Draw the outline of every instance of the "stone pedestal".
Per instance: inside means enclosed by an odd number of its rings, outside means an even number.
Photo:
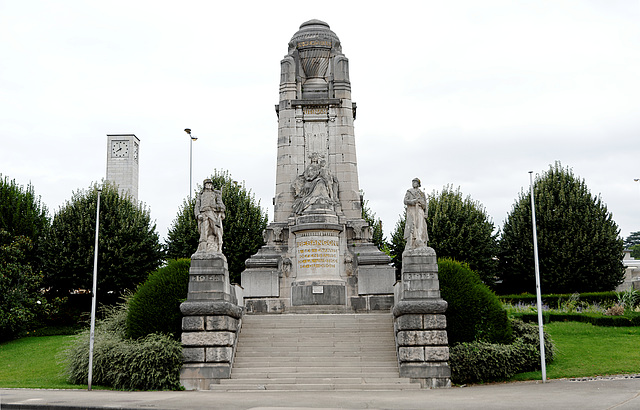
[[[189,283],[187,300],[180,307],[183,317],[182,325],[183,365],[181,372],[181,384],[188,390],[208,390],[210,385],[230,376],[237,342],[237,334],[240,328],[243,308],[237,305],[238,299],[234,288],[230,288],[226,257],[221,254],[195,254],[192,259],[189,275]]]
[[[448,303],[440,298],[437,263],[435,251],[431,248],[425,247],[403,252],[402,281],[393,310],[400,376],[418,379],[425,388],[445,388],[451,386],[451,372],[448,364],[449,354],[445,313]]]

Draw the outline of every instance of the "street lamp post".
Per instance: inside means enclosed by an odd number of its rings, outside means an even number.
[[[189,198],[191,203],[192,197],[192,145],[193,141],[197,140],[197,137],[191,135],[191,129],[189,128],[185,128],[184,131],[189,135],[190,139],[190,179]]]

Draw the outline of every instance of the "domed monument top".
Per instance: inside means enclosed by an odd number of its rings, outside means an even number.
[[[322,46],[335,49],[333,50],[341,54],[341,45],[338,36],[332,31],[327,23],[317,19],[313,19],[301,24],[299,31],[294,34],[289,43],[289,55],[296,49],[312,46]]]

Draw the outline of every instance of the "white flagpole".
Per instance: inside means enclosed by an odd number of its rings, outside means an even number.
[[[537,304],[540,347],[542,378],[544,384],[546,381],[546,367],[545,354],[544,337],[541,296],[540,277],[538,256],[537,235],[534,194],[533,185],[533,171],[529,171],[530,175],[530,189],[532,212],[533,241],[534,251],[536,287]]]
[[[97,273],[98,251],[99,216],[100,210],[100,202],[101,188],[98,188],[97,192],[98,194],[97,199],[96,222],[95,235],[94,256],[93,279],[92,297],[91,316],[90,334],[89,353],[88,383],[88,390],[92,391],[92,376],[93,354],[94,340],[95,326],[96,304],[97,282]]]

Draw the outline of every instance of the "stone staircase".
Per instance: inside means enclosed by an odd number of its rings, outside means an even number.
[[[311,391],[334,390],[409,390],[420,389],[420,383],[413,383],[408,379],[399,377],[392,318],[391,314],[366,313],[362,314],[295,314],[245,315],[238,341],[236,355],[230,379],[222,379],[219,384],[211,384],[211,390],[239,391],[248,390],[290,390]]]

